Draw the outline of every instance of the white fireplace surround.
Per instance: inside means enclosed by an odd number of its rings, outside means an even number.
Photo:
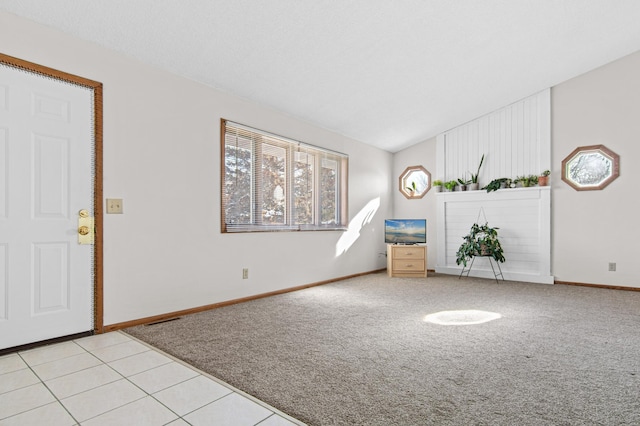
[[[506,261],[500,265],[505,280],[510,280],[550,284],[555,281],[550,271],[550,187],[524,188],[504,189],[489,193],[481,190],[477,191],[443,192],[437,194],[437,228],[438,242],[446,242],[438,248],[436,272],[450,274],[460,274],[463,265],[456,265],[456,253],[473,223],[477,222],[482,225],[486,220],[489,226],[499,228],[498,233]],[[488,258],[479,256],[475,261],[469,275],[478,277],[495,278]]]

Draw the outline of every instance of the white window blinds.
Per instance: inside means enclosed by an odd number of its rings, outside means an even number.
[[[342,229],[346,226],[347,212],[347,178],[348,156],[268,133],[226,120],[222,120],[222,228],[223,232],[284,231]]]

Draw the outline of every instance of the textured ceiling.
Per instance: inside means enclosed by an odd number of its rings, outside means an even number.
[[[0,0],[0,9],[45,24],[212,87],[267,105],[290,115],[357,140],[394,152],[640,49],[640,0],[210,0]]]

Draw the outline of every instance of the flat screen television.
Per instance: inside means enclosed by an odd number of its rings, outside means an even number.
[[[426,243],[426,219],[385,219],[385,243],[392,244],[415,244]]]

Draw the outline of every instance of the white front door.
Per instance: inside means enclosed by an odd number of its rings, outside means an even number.
[[[0,63],[0,349],[12,347],[93,330],[93,246],[78,244],[78,213],[85,208],[93,217],[93,93],[91,89],[20,69]]]

